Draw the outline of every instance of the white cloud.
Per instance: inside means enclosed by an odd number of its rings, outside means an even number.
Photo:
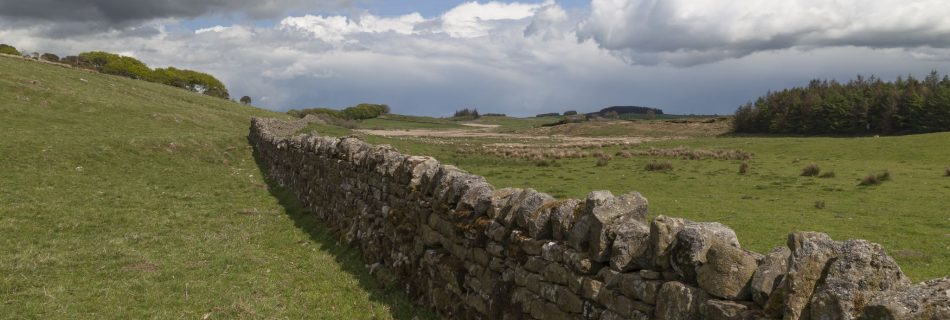
[[[448,11],[441,16],[442,24],[442,31],[454,37],[468,38],[486,36],[492,28],[490,22],[502,20],[519,20],[532,17],[537,10],[546,5],[552,5],[553,1],[549,0],[541,4],[528,4],[516,2],[510,3],[506,3],[493,1],[482,4],[478,2],[468,2],[460,5]]]
[[[802,47],[857,46],[873,48],[901,48],[935,46],[950,47],[950,7],[945,0],[811,0],[789,1],[757,0],[710,1],[682,0],[592,0],[590,17],[582,22],[578,34],[583,39],[592,39],[602,47],[620,54],[632,63],[651,64],[689,65],[745,56],[754,52]]]
[[[356,19],[351,19],[345,16],[320,16],[308,15],[297,17],[287,17],[280,22],[279,28],[283,30],[297,30],[309,33],[316,38],[328,42],[343,42],[348,35],[359,33],[384,33],[391,32],[405,35],[412,34],[416,25],[426,21],[418,12],[393,18],[382,18],[369,14],[365,14]]]

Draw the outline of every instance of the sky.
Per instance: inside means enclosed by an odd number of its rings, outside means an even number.
[[[943,0],[718,0],[540,0],[536,1],[356,0],[0,0],[0,43],[8,43],[26,52],[50,52],[63,56],[96,49],[133,56],[154,67],[176,66],[211,73],[223,81],[233,97],[250,96],[256,106],[280,111],[312,107],[340,108],[361,103],[385,103],[401,114],[448,116],[460,108],[520,116],[569,110],[592,111],[611,105],[653,106],[677,114],[731,114],[737,107],[770,91],[804,85],[813,78],[846,81],[859,74],[890,79],[910,74],[921,77],[933,70],[950,73],[950,6]]]

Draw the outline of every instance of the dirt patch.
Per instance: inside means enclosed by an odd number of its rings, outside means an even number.
[[[483,128],[497,128],[501,126],[499,125],[489,124],[469,123],[461,123],[461,125],[472,127]]]
[[[364,134],[388,137],[448,138],[487,138],[507,140],[521,140],[526,141],[549,140],[553,141],[556,147],[565,144],[569,144],[573,147],[580,147],[586,145],[597,145],[638,144],[643,142],[676,139],[682,139],[686,137],[671,136],[659,137],[631,136],[599,137],[572,136],[562,135],[545,135],[521,133],[503,133],[480,130],[462,130],[458,129],[444,130],[417,129],[409,130],[374,130],[365,129],[356,131]],[[498,146],[514,147],[523,146],[538,146],[535,144],[513,142],[498,144]]]

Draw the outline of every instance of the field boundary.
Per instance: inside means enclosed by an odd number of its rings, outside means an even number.
[[[419,303],[447,318],[534,319],[746,319],[750,318],[921,319],[950,318],[950,276],[913,285],[880,245],[863,240],[835,241],[821,232],[796,232],[788,235],[788,243],[764,255],[742,249],[734,232],[724,225],[662,216],[647,221],[647,200],[637,192],[616,196],[606,191],[593,191],[584,199],[559,200],[531,189],[496,189],[483,178],[424,156],[405,155],[388,146],[372,146],[355,137],[335,138],[306,134],[290,135],[307,126],[307,122],[254,118],[249,136],[269,180],[294,192],[301,203],[324,221],[346,243],[359,248],[371,273],[382,283],[397,284]]]

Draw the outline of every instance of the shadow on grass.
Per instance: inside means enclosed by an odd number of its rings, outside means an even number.
[[[294,222],[295,226],[308,233],[312,241],[319,244],[322,250],[336,257],[336,261],[344,271],[352,275],[358,280],[360,287],[368,293],[371,300],[388,306],[392,317],[396,319],[438,319],[431,311],[423,307],[416,305],[396,286],[384,286],[378,282],[370,275],[361,258],[361,254],[357,248],[344,245],[338,242],[338,237],[314,214],[310,212],[298,200],[292,191],[279,185],[267,178],[266,166],[262,162],[260,155],[255,148],[253,154],[256,164],[264,175],[268,188],[269,193],[276,198],[287,214]],[[319,269],[312,272],[320,272]]]

